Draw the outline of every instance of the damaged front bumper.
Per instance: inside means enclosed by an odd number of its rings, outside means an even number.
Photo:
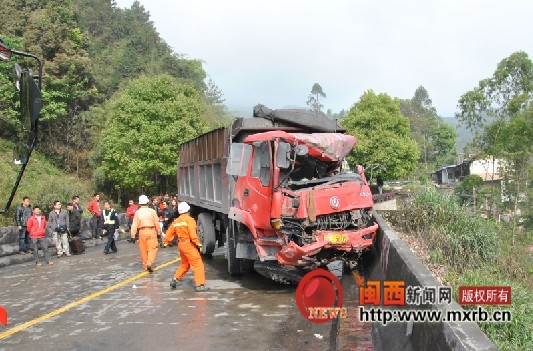
[[[324,249],[331,248],[338,251],[343,251],[347,253],[352,252],[361,252],[370,247],[374,241],[378,228],[378,224],[355,231],[337,231],[317,230],[314,235],[316,242],[303,246],[299,246],[293,242],[289,242],[288,244],[283,246],[281,250],[276,254],[276,259],[282,264],[297,266],[304,266],[315,261],[312,257]]]

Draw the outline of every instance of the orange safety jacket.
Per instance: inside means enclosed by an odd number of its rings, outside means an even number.
[[[164,243],[167,244],[173,240],[176,235],[179,242],[185,242],[189,241],[194,243],[197,246],[201,244],[200,240],[197,234],[197,228],[196,221],[188,214],[190,213],[185,213],[176,218],[168,228],[164,239]]]
[[[131,229],[131,237],[134,238],[137,233],[140,229],[153,228],[157,233],[157,235],[161,235],[161,231],[158,218],[156,212],[152,209],[145,206],[141,206],[135,213],[133,219]]]

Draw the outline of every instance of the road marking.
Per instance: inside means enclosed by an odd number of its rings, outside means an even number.
[[[81,299],[71,303],[63,307],[27,322],[10,329],[0,334],[0,340],[1,340],[18,332],[26,329],[34,325],[56,316],[93,299],[130,283],[149,274],[149,272],[145,271],[123,281],[104,289],[91,294]],[[157,266],[153,269],[156,271],[178,262],[182,259],[178,257],[178,258],[172,260]]]

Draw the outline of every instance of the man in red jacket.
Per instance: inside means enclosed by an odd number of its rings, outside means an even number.
[[[100,207],[100,201],[99,203],[100,195],[97,193],[95,193],[93,199],[89,204],[87,208],[90,213],[92,214],[91,225],[92,232],[92,236],[94,240],[99,239],[99,234],[102,227],[101,215],[102,213]]]
[[[128,203],[129,207],[128,205],[126,212],[126,215],[128,219],[128,228],[131,229],[131,227],[135,212],[140,208],[134,203],[134,200],[130,199]]]
[[[48,250],[48,240],[45,236],[46,230],[46,218],[41,214],[41,210],[39,206],[35,206],[33,209],[33,215],[28,219],[27,226],[27,230],[29,233],[31,239],[33,250],[34,259],[37,266],[41,266],[41,262],[39,261],[38,250],[39,245],[43,251],[45,259],[49,265],[52,265],[51,257]]]

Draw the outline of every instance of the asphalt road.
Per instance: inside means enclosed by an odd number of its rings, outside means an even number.
[[[14,265],[0,269],[0,303],[8,312],[8,327],[0,326],[0,351],[17,350],[130,350],[307,350],[336,350],[337,329],[333,323],[315,324],[306,321],[297,309],[294,298],[296,287],[281,285],[254,273],[238,278],[231,278],[226,271],[226,262],[221,249],[217,250],[213,258],[204,260],[210,292],[195,293],[192,272],[188,273],[175,291],[170,289],[169,282],[179,262],[161,267],[165,263],[179,258],[176,248],[159,249],[157,260],[158,269],[152,274],[143,273],[137,246],[120,241],[117,254],[102,255],[102,245],[87,249],[86,254],[70,257],[54,258],[54,265],[37,267],[32,263]]]

